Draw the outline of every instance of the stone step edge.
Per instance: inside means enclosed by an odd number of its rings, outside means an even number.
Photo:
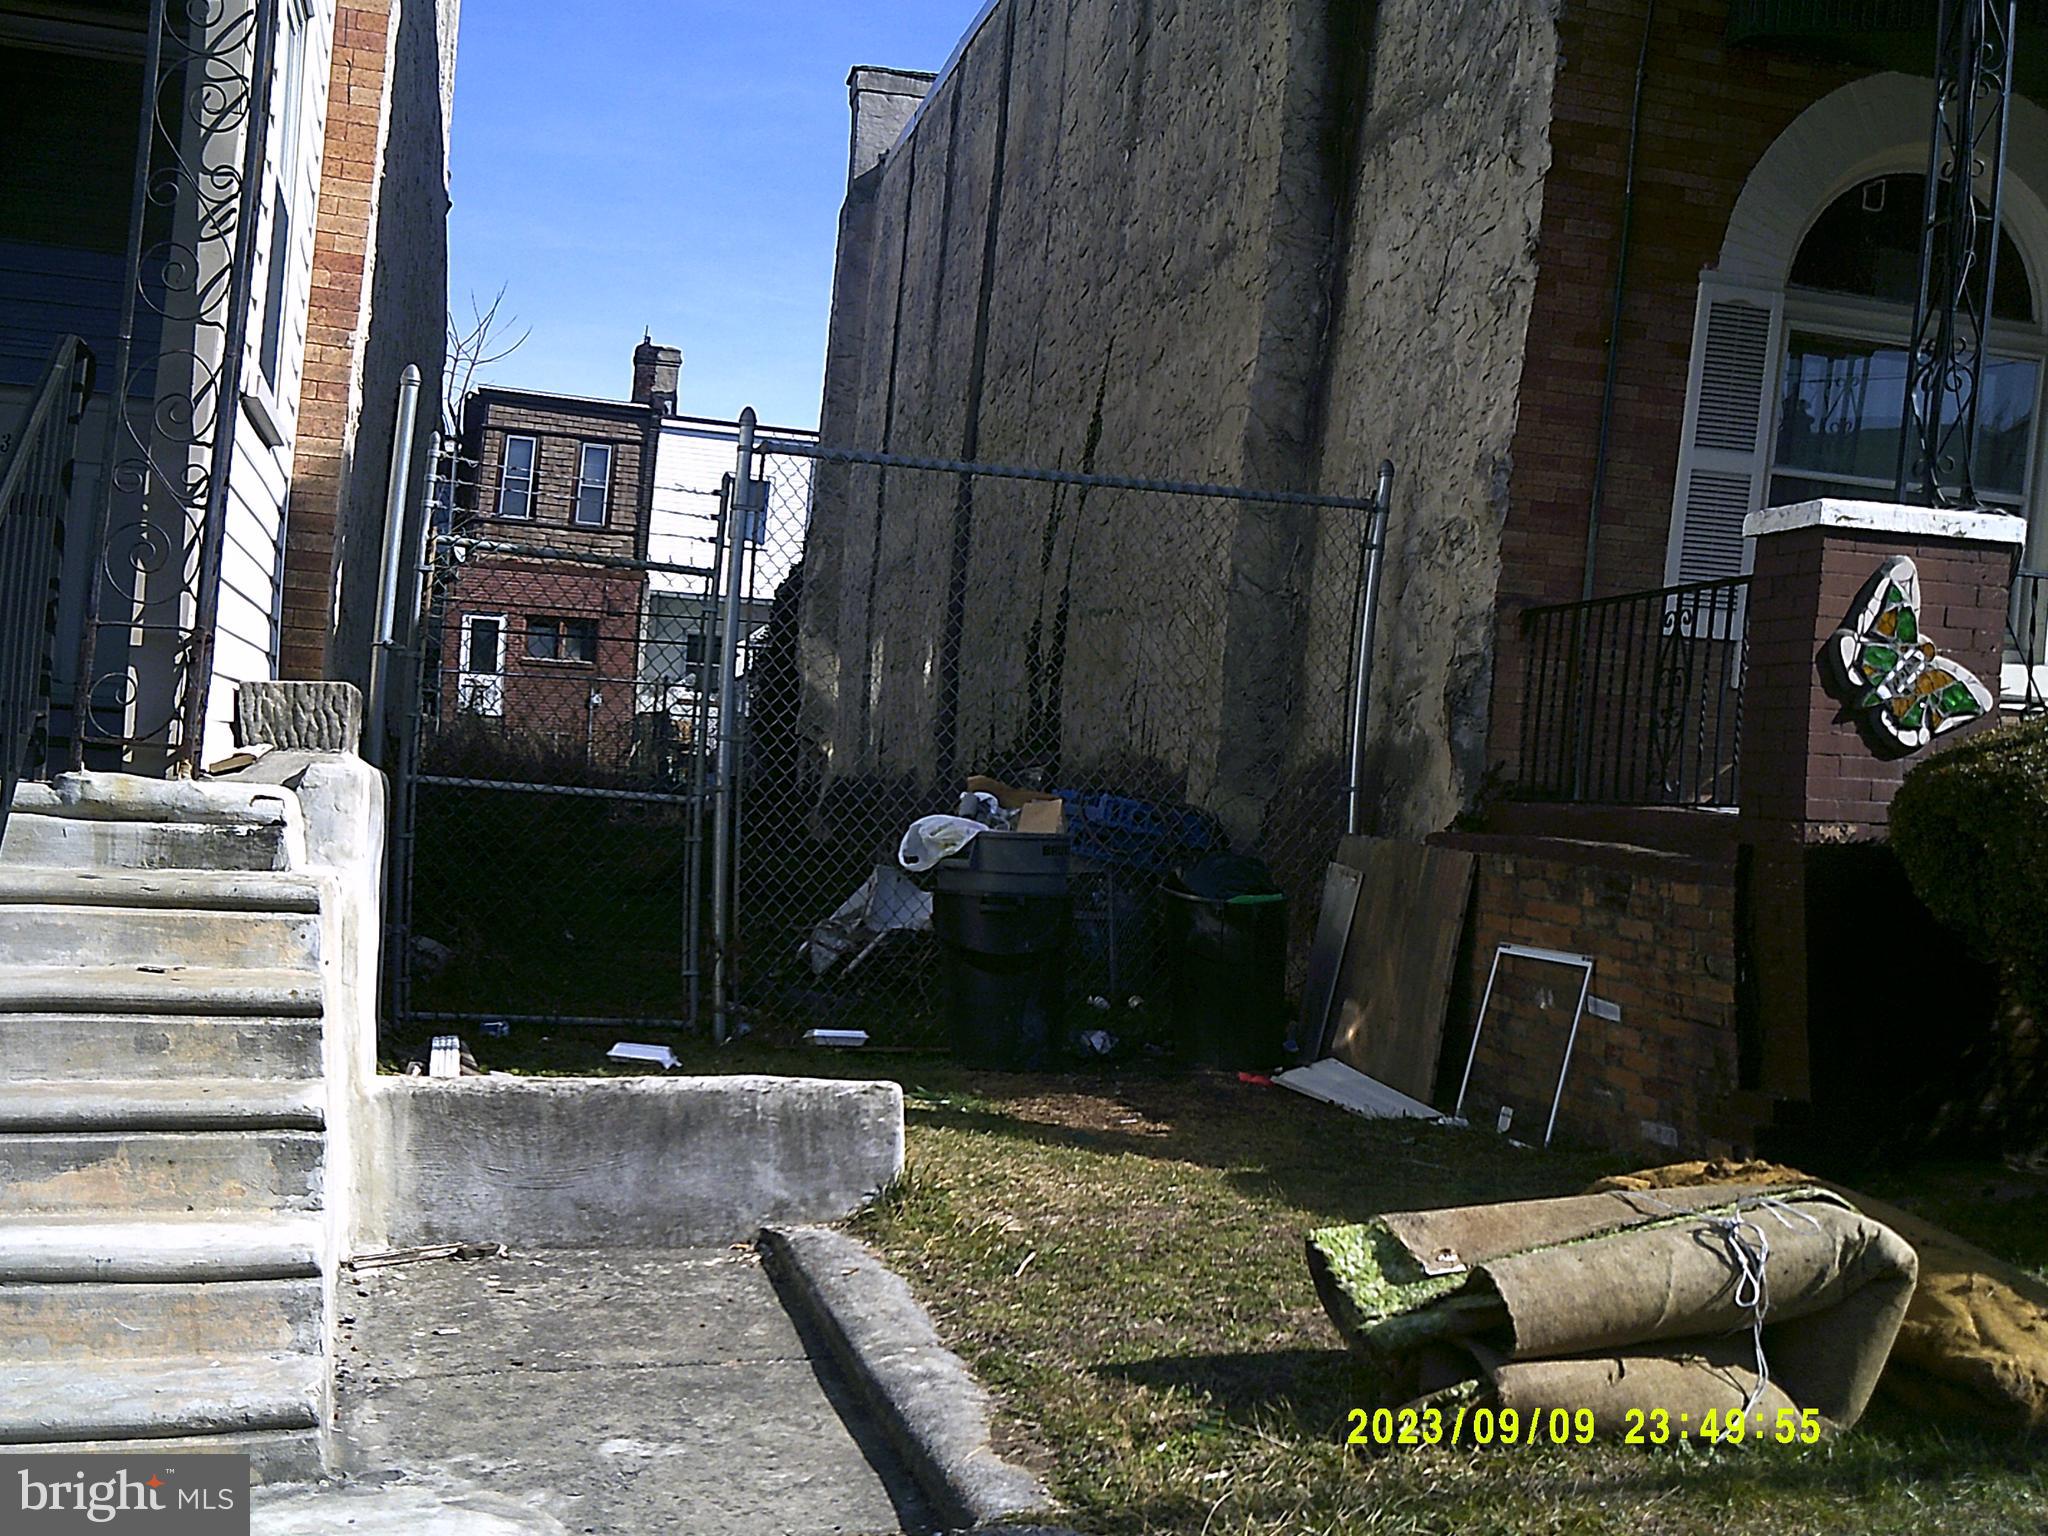
[[[0,1083],[0,1133],[24,1132],[312,1130],[325,1128],[325,1082],[317,1078],[279,1080],[203,1078],[168,1078],[144,1080],[101,1080],[23,1079]]]
[[[189,1016],[197,1014],[248,1017],[317,1017],[323,1012],[319,970],[190,967],[36,966],[0,968],[0,1013],[99,1014]]]
[[[0,905],[213,913],[225,912],[317,914],[321,908],[318,883],[294,871],[130,870],[11,864],[0,866]]]
[[[92,1439],[142,1440],[255,1431],[316,1429],[320,1423],[328,1361],[326,1355],[287,1355],[166,1357],[150,1360],[68,1361],[57,1364],[0,1365],[0,1445]]]
[[[8,1456],[46,1454],[73,1455],[109,1454],[163,1456],[190,1454],[241,1454],[250,1456],[252,1486],[305,1482],[324,1475],[323,1431],[310,1427],[278,1430],[244,1430],[215,1434],[154,1437],[145,1440],[123,1439],[97,1439],[12,1442],[4,1448]]]
[[[289,789],[271,785],[184,780],[161,780],[120,773],[81,772],[59,775],[53,784],[30,782],[19,785],[13,813],[82,821],[183,825],[286,827],[297,820],[296,798]]]
[[[318,1217],[230,1218],[0,1217],[0,1283],[170,1283],[303,1278],[319,1276],[324,1229]]]

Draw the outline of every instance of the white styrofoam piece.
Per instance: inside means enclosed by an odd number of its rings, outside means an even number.
[[[1368,1118],[1417,1118],[1435,1120],[1444,1118],[1437,1110],[1330,1057],[1309,1065],[1289,1069],[1274,1075],[1273,1082],[1306,1096],[1326,1102]]]
[[[666,1070],[680,1065],[680,1060],[669,1046],[636,1043],[620,1041],[607,1052],[607,1059],[621,1062],[636,1061],[657,1065]]]
[[[866,1031],[860,1030],[819,1028],[806,1031],[802,1037],[805,1043],[816,1046],[849,1048],[865,1046],[869,1038]]]

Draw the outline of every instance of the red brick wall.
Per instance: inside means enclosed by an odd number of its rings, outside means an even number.
[[[380,127],[384,112],[392,25],[390,0],[338,0],[307,324],[307,340],[287,520],[279,673],[286,678],[326,677],[331,634],[336,534],[349,468],[353,397],[363,325],[366,263],[373,234]]]
[[[465,615],[503,615],[503,711],[491,724],[511,745],[530,747],[544,756],[576,760],[587,751],[590,766],[614,770],[626,766],[635,710],[635,682],[644,577],[637,573],[539,561],[465,563],[448,609],[442,636],[441,684],[444,724],[457,713],[456,680],[461,671],[461,632]],[[598,638],[595,664],[531,658],[527,655],[527,621],[534,616],[585,619],[596,624]]]
[[[1885,557],[1911,555],[1919,571],[1925,637],[1969,668],[1997,695],[2012,564],[2011,546],[1911,540],[1879,532],[1811,527],[1759,539],[1752,593],[1749,651],[1744,693],[1743,835],[1756,841],[1827,842],[1883,836],[1891,798],[1905,775],[1927,752],[1896,758],[1878,754],[1828,691],[1816,658]],[[1928,751],[1960,739],[1960,732],[1943,736]]]
[[[1445,1048],[1453,1085],[1463,1071],[1481,996],[1498,944],[1513,943],[1588,955],[1595,961],[1591,992],[1620,1006],[1619,1023],[1588,1014],[1581,1020],[1559,1106],[1557,1137],[1638,1152],[1648,1146],[1719,1149],[1711,1129],[1717,1107],[1738,1089],[1736,872],[1733,858],[1689,858],[1615,846],[1460,834],[1443,840],[1478,854],[1470,948],[1463,985],[1473,1016],[1454,1021]],[[1580,972],[1516,959],[1504,963],[1476,1055],[1467,1115],[1490,1128],[1498,1101],[1515,1105],[1512,1136],[1541,1140]]]
[[[1730,49],[1723,43],[1728,7],[1722,0],[1660,0],[1651,40],[1642,112],[1635,204],[1595,581],[1598,596],[1662,586],[1699,275],[1715,263],[1733,205],[1760,156],[1805,107],[1866,71],[1808,63],[1755,49]],[[1490,733],[1490,761],[1513,764],[1519,731],[1522,670],[1518,612],[1527,605],[1578,600],[1581,591],[1626,171],[1630,111],[1645,0],[1572,0],[1560,17],[1562,60],[1555,88],[1551,168],[1545,182],[1537,285],[1526,350],[1500,586],[1501,632]]]

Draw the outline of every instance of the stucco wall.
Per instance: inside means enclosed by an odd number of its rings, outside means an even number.
[[[865,249],[840,252],[842,272],[866,271],[865,299],[838,296],[822,417],[826,441],[912,454],[1359,495],[1388,453],[1404,470],[1382,622],[1374,759],[1382,827],[1398,833],[1442,825],[1470,791],[1481,767],[1488,631],[1556,46],[1544,0],[1483,8],[1309,0],[1138,5],[1011,0],[996,6],[866,187]],[[1183,793],[1247,835],[1290,793],[1330,799],[1340,766],[1358,518],[980,479],[858,468],[820,477],[805,595],[806,729],[829,776],[897,778],[1050,761],[1068,781],[1093,771],[1138,791]],[[956,680],[942,643],[950,597],[964,612]]]
[[[1369,825],[1382,835],[1412,836],[1444,826],[1473,799],[1484,773],[1492,623],[1536,268],[1536,242],[1550,157],[1547,129],[1558,59],[1555,0],[1508,0],[1484,6],[1446,6],[1427,0],[1384,0],[1373,37],[1368,99],[1349,176],[1350,206],[1330,343],[1320,465],[1322,484],[1336,491],[1367,485],[1380,455],[1392,458],[1397,472],[1378,628],[1366,780]],[[1349,615],[1327,600],[1317,604],[1315,626],[1348,625]],[[1318,573],[1334,574],[1336,562],[1318,558]]]

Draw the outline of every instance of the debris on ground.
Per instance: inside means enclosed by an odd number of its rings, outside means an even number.
[[[1598,1434],[1618,1437],[1636,1415],[1658,1410],[1699,1427],[1709,1413],[1746,1415],[1751,1433],[1792,1409],[1796,1422],[1845,1430],[1861,1417],[1898,1333],[1918,1272],[1914,1251],[1904,1239],[1833,1191],[1807,1185],[1678,1187],[1383,1215],[1363,1225],[1321,1229],[1308,1237],[1308,1261],[1319,1295],[1340,1331],[1380,1373],[1389,1401],[1592,1413]]]

